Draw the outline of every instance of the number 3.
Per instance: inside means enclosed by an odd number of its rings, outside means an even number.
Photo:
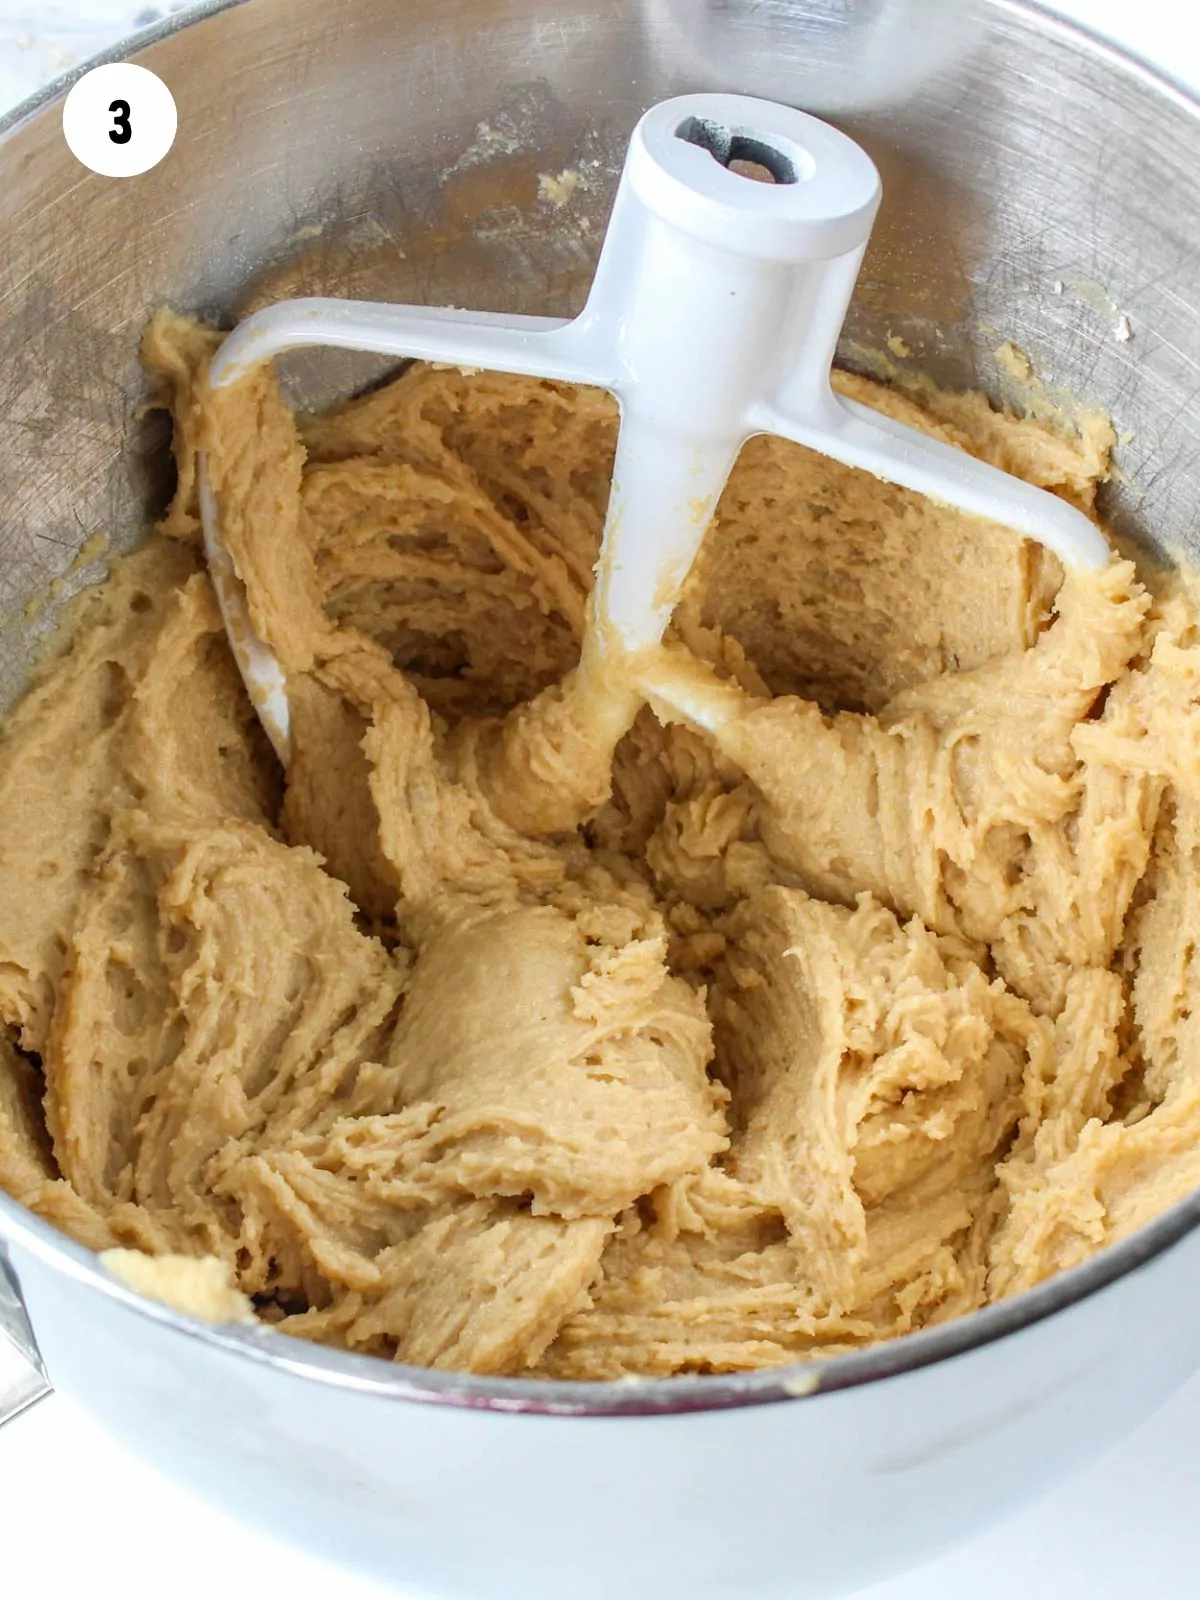
[[[109,132],[109,137],[112,142],[119,145],[127,144],[132,139],[132,129],[130,119],[130,107],[127,101],[118,99],[111,102],[108,110],[114,115],[114,126]]]

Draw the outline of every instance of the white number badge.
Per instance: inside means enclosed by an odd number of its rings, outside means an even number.
[[[67,144],[76,158],[93,172],[108,177],[129,177],[142,174],[158,164],[171,149],[177,131],[177,110],[171,91],[155,73],[133,63],[115,63],[95,68],[83,76],[70,90],[63,107],[63,129]]]

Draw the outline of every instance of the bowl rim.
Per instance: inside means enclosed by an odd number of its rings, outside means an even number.
[[[8,1195],[0,1191],[0,1271],[10,1244],[77,1284],[97,1292],[141,1318],[227,1354],[264,1364],[291,1375],[379,1399],[542,1416],[658,1416],[796,1401],[893,1378],[976,1350],[1044,1321],[1142,1269],[1181,1243],[1200,1223],[1199,1190],[1127,1238],[1029,1290],[946,1323],[856,1351],[743,1373],[586,1381],[492,1377],[409,1366],[276,1334],[271,1328],[210,1324],[132,1291],[102,1266],[97,1253],[78,1243]],[[1021,20],[1098,60],[1200,121],[1200,99],[1188,86],[1131,52],[1033,0],[985,0],[985,13]],[[138,31],[47,84],[0,118],[0,143],[58,103],[81,76],[96,65],[134,58],[149,46],[251,0],[204,0]]]

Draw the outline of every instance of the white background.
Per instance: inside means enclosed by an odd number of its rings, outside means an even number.
[[[166,1482],[125,1452],[66,1400],[55,1394],[0,1431],[0,1592],[15,1599],[63,1600],[98,1592],[192,1600],[265,1594],[295,1600],[384,1600],[395,1592],[339,1573],[247,1530]],[[1125,1600],[1197,1600],[1200,1590],[1200,1377],[1129,1441],[1066,1487],[992,1534],[905,1578],[863,1592],[858,1600]],[[0,0],[0,111],[50,78],[154,16],[181,8],[167,0],[67,0],[62,4]],[[1200,11],[1195,0],[1058,0],[1057,8],[1108,34],[1200,88]],[[569,1575],[564,1575],[563,1600],[570,1600]]]

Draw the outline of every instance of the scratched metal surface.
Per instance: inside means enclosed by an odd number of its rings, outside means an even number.
[[[135,353],[140,326],[159,303],[227,318],[253,302],[294,292],[336,293],[567,314],[582,302],[628,131],[642,109],[665,94],[712,86],[779,93],[781,64],[803,60],[813,12],[804,3],[701,0],[691,8],[647,0],[440,0],[435,8],[385,0],[243,0],[144,45],[137,58],[166,78],[180,106],[180,134],[173,152],[152,174],[122,183],[88,175],[66,151],[54,102],[0,130],[0,702],[20,687],[37,637],[53,622],[55,603],[30,620],[53,578],[69,575],[65,595],[96,573],[68,574],[76,550],[97,530],[124,547],[137,540],[169,486],[162,419],[136,414],[145,392]],[[1024,347],[1047,380],[1112,413],[1126,441],[1108,509],[1121,526],[1164,552],[1200,544],[1200,119],[1194,106],[1021,4],[988,0],[975,49],[902,104],[847,123],[879,160],[888,193],[847,332],[848,355],[901,339],[911,364],[949,382],[1005,390],[995,350],[1004,336]],[[325,356],[297,362],[290,375],[305,402],[324,400],[373,374],[369,363]],[[565,207],[539,196],[538,176],[573,167],[583,180]]]
[[[182,8],[181,0],[49,0],[0,0],[0,112],[5,112],[61,74],[122,39]]]

